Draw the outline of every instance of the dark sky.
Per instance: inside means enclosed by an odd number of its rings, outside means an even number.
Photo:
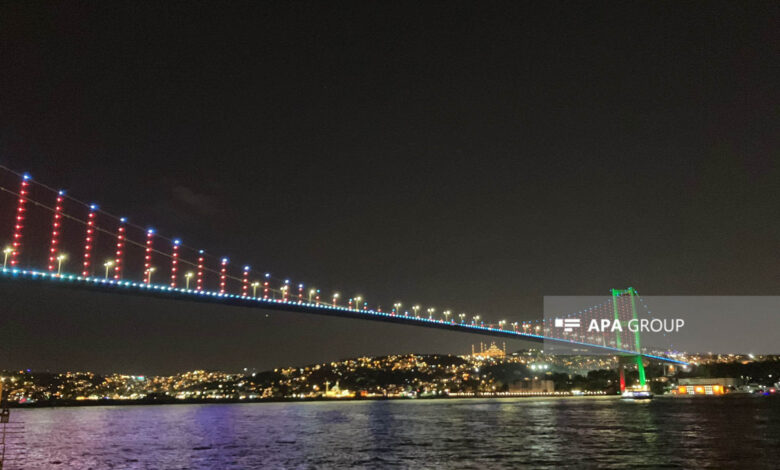
[[[530,3],[526,2],[281,2],[3,2],[0,8],[0,162],[119,214],[261,270],[388,305],[397,300],[516,320],[541,316],[543,295],[606,294],[611,287],[633,286],[645,294],[780,295],[780,168],[780,6],[775,2]],[[270,317],[240,309],[52,291],[37,294],[29,306],[25,289],[0,285],[5,316],[0,364],[11,367],[87,368],[150,373],[200,367],[269,367],[364,354],[417,351],[466,352],[480,338],[361,322],[275,314]]]

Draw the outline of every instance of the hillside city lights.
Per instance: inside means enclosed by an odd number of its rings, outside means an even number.
[[[58,259],[57,253],[60,234],[61,233],[63,202],[65,193],[61,189],[57,194],[54,210],[52,224],[52,229],[50,242],[48,271],[52,273],[55,269],[55,264],[60,264],[61,266],[61,261],[57,263]]]
[[[89,211],[87,217],[85,234],[83,251],[82,272],[82,276],[86,277],[92,275],[91,266],[91,259],[95,236],[95,222],[96,212],[98,208],[94,203],[89,206]]]
[[[11,266],[16,267],[19,263],[19,257],[21,249],[25,215],[26,210],[25,205],[27,199],[29,188],[29,180],[32,178],[27,174],[23,174],[20,184],[19,197],[17,205],[13,235],[11,257]]]
[[[121,280],[122,270],[122,265],[124,254],[124,250],[126,235],[126,218],[123,217],[119,219],[119,224],[117,229],[115,258],[114,263],[114,280]]]

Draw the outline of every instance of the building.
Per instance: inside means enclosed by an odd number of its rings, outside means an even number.
[[[730,390],[734,390],[738,384],[738,380],[734,378],[679,378],[677,389],[672,392],[677,395],[721,395],[726,393]]]
[[[487,349],[485,343],[480,342],[480,351],[478,352],[475,351],[475,345],[472,345],[472,350],[471,357],[476,357],[474,356],[485,358],[504,358],[506,355],[506,346],[503,342],[503,349],[496,347],[498,346],[493,341]]]
[[[528,393],[532,394],[543,393],[551,393],[555,391],[554,383],[552,380],[527,379],[519,381],[509,385],[508,392],[513,393]]]

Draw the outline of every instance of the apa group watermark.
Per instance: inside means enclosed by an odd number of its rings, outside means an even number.
[[[681,331],[685,324],[685,320],[681,318],[656,318],[648,319],[645,318],[641,319],[632,319],[626,322],[622,322],[616,319],[590,319],[587,329],[587,333],[594,332],[600,333],[609,332],[622,332],[626,330],[630,332],[650,332],[657,333],[664,332],[668,333]],[[556,328],[563,328],[564,332],[571,332],[576,328],[581,328],[581,319],[577,318],[569,319],[556,318],[554,324]]]

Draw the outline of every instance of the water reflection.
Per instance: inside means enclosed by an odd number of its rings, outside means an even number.
[[[24,439],[28,457],[20,468],[164,468],[168,469],[247,468],[514,468],[525,466],[540,468],[727,467],[773,468],[780,455],[776,444],[780,429],[780,400],[754,398],[658,399],[648,402],[628,402],[613,398],[545,399],[398,401],[102,407],[15,410],[16,418],[26,423]]]

